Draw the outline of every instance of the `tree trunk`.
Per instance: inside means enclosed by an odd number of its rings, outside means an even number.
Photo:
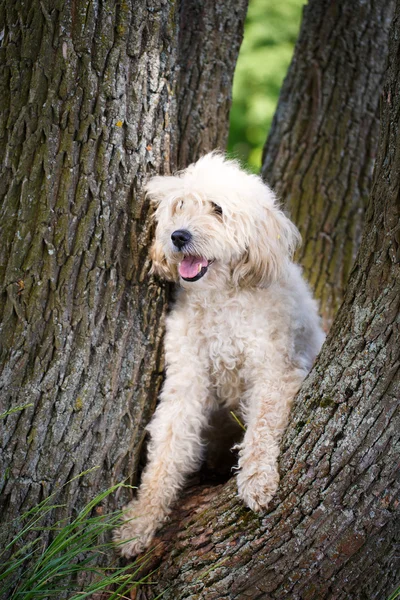
[[[139,588],[136,599],[153,598],[162,592],[165,600],[275,599],[308,600],[334,599],[339,600],[385,600],[400,580],[399,540],[400,536],[399,470],[400,452],[400,364],[399,335],[400,281],[400,35],[400,5],[398,1],[391,37],[390,63],[384,88],[380,143],[362,241],[342,306],[315,366],[296,399],[291,421],[282,444],[280,488],[266,515],[255,515],[238,502],[234,479],[223,486],[187,490],[168,524],[155,541],[148,569],[157,569],[153,577],[156,585]]]
[[[389,30],[395,4],[394,0],[357,0],[350,2],[343,0],[311,0],[305,8],[302,26],[292,63],[282,89],[277,110],[264,151],[262,174],[279,195],[302,233],[303,243],[296,257],[304,268],[304,273],[320,303],[325,328],[328,329],[336,312],[342,301],[348,277],[359,246],[366,207],[372,181],[372,171],[378,143],[379,123],[379,101],[387,59]]]
[[[0,154],[1,173],[0,254],[0,381],[1,413],[19,405],[30,405],[2,421],[0,462],[2,518],[9,521],[81,472],[98,465],[98,470],[68,486],[68,513],[90,501],[99,490],[130,477],[134,480],[146,423],[153,412],[161,380],[163,321],[166,305],[166,288],[148,276],[148,248],[152,235],[149,203],[142,193],[143,182],[154,172],[168,173],[184,162],[226,141],[231,82],[242,33],[247,0],[229,1],[221,5],[184,0],[179,3],[150,0],[143,2],[107,0],[99,3],[86,0],[38,1],[3,0],[0,12],[2,39]],[[189,96],[187,81],[195,82]],[[206,96],[196,97],[197,86]]]

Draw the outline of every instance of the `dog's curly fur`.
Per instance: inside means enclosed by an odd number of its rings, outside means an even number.
[[[247,506],[257,512],[265,509],[277,489],[279,480],[278,467],[279,443],[287,422],[292,400],[309,370],[324,338],[314,301],[298,267],[290,261],[300,238],[299,232],[278,206],[274,193],[256,176],[245,173],[235,161],[228,161],[219,153],[210,153],[175,176],[152,178],[147,186],[147,192],[156,205],[156,238],[151,251],[154,272],[181,285],[178,298],[167,320],[165,345],[166,359],[166,379],[155,414],[148,428],[150,434],[149,457],[137,498],[128,505],[124,515],[126,522],[115,534],[123,556],[133,556],[148,546],[156,530],[165,519],[187,476],[200,465],[203,450],[202,435],[212,412],[222,405],[239,413],[245,421],[246,431],[239,448],[237,483],[239,496]],[[180,248],[173,242],[171,235],[183,231],[187,241]]]

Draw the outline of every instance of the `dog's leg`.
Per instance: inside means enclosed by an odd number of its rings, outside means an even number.
[[[125,522],[115,533],[114,539],[120,546],[121,553],[128,558],[144,550],[149,544],[159,526],[167,517],[172,503],[176,498],[184,483],[185,477],[199,466],[202,456],[201,432],[206,425],[211,406],[206,383],[208,377],[201,377],[198,365],[191,364],[187,355],[179,368],[172,366],[168,373],[160,403],[148,428],[151,436],[148,453],[148,464],[144,471],[137,498],[125,507],[123,518]]]
[[[239,495],[247,506],[257,512],[264,510],[277,490],[279,482],[278,461],[280,440],[287,424],[292,401],[300,386],[305,374],[298,370],[283,374],[270,369],[268,378],[259,377],[256,383],[248,392],[245,411],[247,428],[243,441],[239,446],[239,471],[237,477],[238,491]]]

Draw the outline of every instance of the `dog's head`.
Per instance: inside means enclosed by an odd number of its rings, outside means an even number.
[[[265,286],[278,279],[283,275],[296,247],[300,241],[300,235],[297,229],[278,207],[274,193],[259,177],[244,172],[235,161],[226,160],[221,154],[210,153],[175,176],[155,177],[148,182],[146,189],[148,194],[157,207],[155,214],[157,223],[156,238],[151,250],[153,271],[170,280],[179,281],[186,287],[220,286],[227,283],[236,286]]]

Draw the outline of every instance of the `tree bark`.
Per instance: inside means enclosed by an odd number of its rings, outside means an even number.
[[[364,216],[372,181],[372,171],[378,145],[379,123],[379,101],[387,59],[389,30],[395,4],[394,0],[345,1],[311,0],[305,8],[301,30],[290,69],[283,85],[277,110],[264,151],[262,174],[279,195],[302,233],[303,243],[296,258],[304,266],[304,273],[320,303],[325,328],[329,329],[335,314],[343,299],[347,280],[360,243]]]
[[[347,600],[385,600],[400,581],[399,541],[400,537],[400,408],[399,404],[400,384],[399,318],[400,298],[400,5],[398,1],[391,35],[390,58],[382,99],[383,108],[379,149],[361,246],[349,281],[343,304],[315,366],[296,399],[290,424],[282,444],[280,488],[266,515],[256,515],[244,508],[237,499],[234,479],[219,487],[202,487],[186,491],[170,522],[158,535],[147,569],[155,570],[155,585],[140,588],[134,597],[138,600],[154,598],[162,592],[165,599],[228,600],[236,599]]]
[[[149,263],[147,252],[152,235],[150,206],[142,191],[144,181],[154,172],[171,173],[180,163],[225,142],[227,131],[231,81],[242,34],[247,0],[229,1],[221,5],[185,0],[175,3],[153,0],[142,2],[107,0],[99,3],[86,0],[33,0],[29,2],[2,0],[0,15],[2,32],[0,94],[2,106],[0,157],[1,170],[0,257],[0,413],[16,406],[31,405],[1,421],[1,514],[6,521],[18,516],[79,473],[97,465],[100,469],[70,484],[65,491],[68,514],[92,499],[97,492],[127,477],[134,481],[146,424],[153,412],[162,376],[162,340],[167,288],[148,275]],[[186,93],[186,82],[200,79],[203,92],[212,87],[214,93],[200,99]],[[189,18],[196,11],[196,22]]]
[[[178,100],[178,121],[179,131],[178,168],[184,168],[208,152],[217,148],[224,150],[228,139],[228,118],[231,102],[233,72],[242,38],[245,14],[248,2],[245,0],[235,3],[231,1],[227,3],[213,0],[181,0],[179,51],[180,62],[177,94]]]

